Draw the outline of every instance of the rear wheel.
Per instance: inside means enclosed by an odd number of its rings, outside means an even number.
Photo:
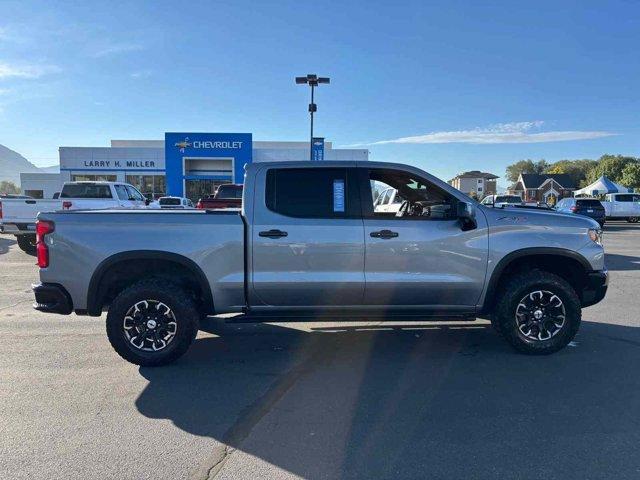
[[[549,354],[564,348],[575,336],[581,323],[581,306],[578,296],[569,283],[557,275],[539,270],[534,270],[517,274],[507,279],[508,284],[496,307],[495,318],[498,332],[518,351],[529,354]]]
[[[29,255],[36,256],[36,236],[32,234],[28,234],[24,235],[16,235],[18,245],[20,249],[21,249]]]
[[[637,223],[639,219],[639,217],[628,217],[627,220],[627,222],[632,223]]]
[[[157,279],[151,279],[139,282],[122,291],[111,303],[107,317],[107,335],[112,346],[121,357],[130,362],[142,366],[159,366],[173,362],[185,353],[197,334],[200,314],[191,295],[180,286]]]

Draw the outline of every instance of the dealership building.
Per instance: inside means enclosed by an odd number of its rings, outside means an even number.
[[[245,165],[255,162],[286,161],[309,161],[310,153],[309,142],[253,141],[251,133],[218,133],[166,132],[164,140],[111,140],[110,147],[59,147],[60,173],[21,173],[21,189],[27,194],[37,198],[52,198],[55,192],[59,192],[65,181],[120,181],[132,184],[147,196],[157,198],[164,195],[183,196],[195,199],[213,192],[217,186],[223,183],[242,183]],[[313,144],[313,160],[368,160],[368,149],[333,149],[331,142],[326,142],[321,138],[315,138]]]

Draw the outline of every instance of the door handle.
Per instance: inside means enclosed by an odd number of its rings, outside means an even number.
[[[271,229],[273,230],[259,232],[259,237],[277,238],[289,236],[287,232],[276,229]]]
[[[370,236],[374,238],[379,238],[386,239],[395,238],[399,236],[399,234],[390,230],[385,230],[370,232]]]

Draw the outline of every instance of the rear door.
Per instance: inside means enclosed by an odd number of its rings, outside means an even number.
[[[370,189],[381,189],[389,186],[398,189],[401,196],[409,202],[409,211],[404,207],[398,212],[376,212],[371,203],[363,202],[365,253],[365,305],[379,305],[400,309],[411,307],[474,307],[478,301],[484,284],[488,251],[488,235],[486,221],[481,211],[477,212],[477,228],[465,232],[456,216],[457,199],[428,180],[401,170],[387,169],[361,169],[361,198],[371,198]]]
[[[364,293],[364,256],[363,223],[360,210],[358,189],[354,182],[354,171],[348,168],[314,167],[310,168],[268,168],[257,173],[251,230],[252,252],[252,284],[257,300],[263,304],[280,307],[293,306],[309,308],[331,306],[361,305]]]

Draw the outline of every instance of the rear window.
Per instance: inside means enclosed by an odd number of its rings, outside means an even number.
[[[495,199],[495,203],[509,203],[518,204],[522,202],[521,198],[518,196],[497,196]]]
[[[600,201],[596,199],[580,199],[575,203],[580,207],[585,207],[590,208],[595,207],[602,208],[602,205]]]
[[[68,184],[63,186],[60,196],[60,198],[83,198],[106,199],[112,198],[111,190],[108,185],[94,184]]]
[[[162,206],[177,206],[181,205],[181,199],[179,198],[161,198],[158,203]]]
[[[243,186],[233,185],[221,185],[218,189],[216,194],[216,198],[227,199],[242,199]]]

